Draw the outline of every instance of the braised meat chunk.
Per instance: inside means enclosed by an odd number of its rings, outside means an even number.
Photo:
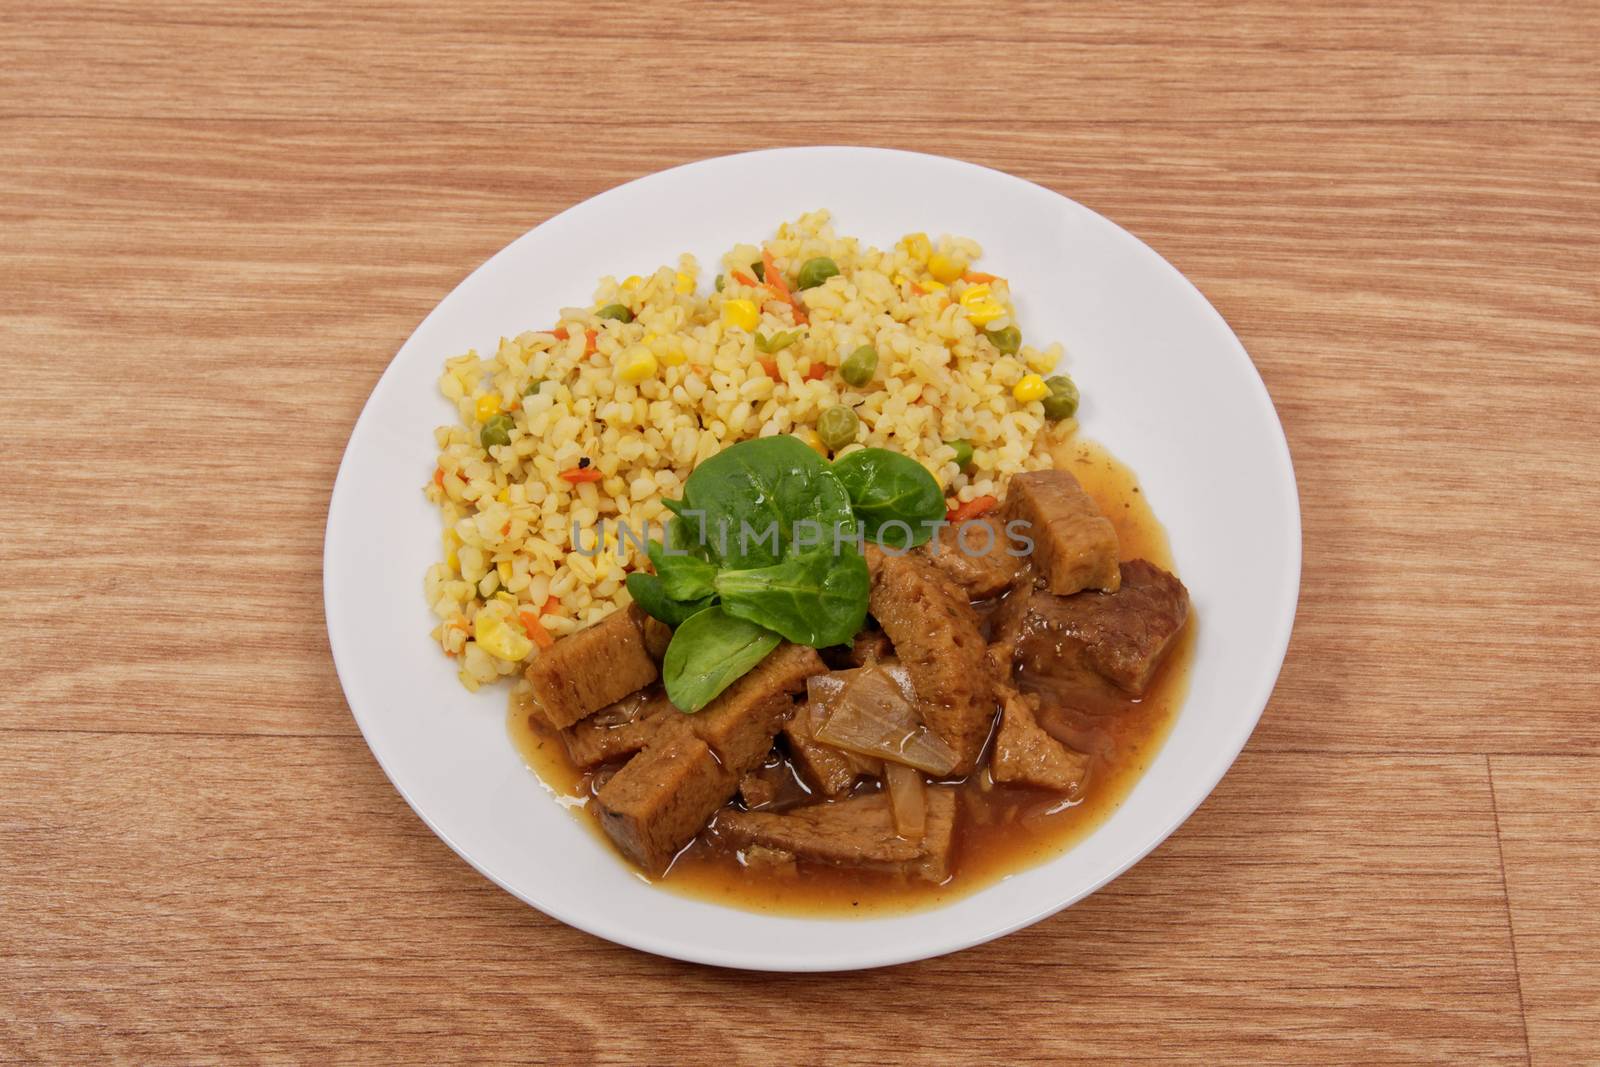
[[[763,774],[759,771],[752,771],[741,778],[738,789],[740,799],[747,809],[756,810],[772,807],[778,802],[780,793],[779,784],[773,776]]]
[[[1087,589],[1116,592],[1120,579],[1118,566],[1119,548],[1115,530],[1069,471],[1051,469],[1017,474],[1011,481],[1000,518],[1006,523],[1021,520],[1018,529],[1034,541],[1033,556],[1035,568],[1043,577],[1050,592],[1061,597]]]
[[[537,657],[525,672],[535,703],[551,727],[561,730],[655,681],[659,673],[656,661],[648,652],[644,634],[645,614],[634,604],[589,627],[563,638]]]
[[[894,652],[888,636],[880,629],[870,626],[856,635],[847,658],[849,665],[858,667],[867,666],[890,657]]]
[[[991,515],[941,527],[937,536],[919,551],[972,600],[983,600],[1000,595],[1016,580],[1026,565],[1027,559],[1018,546],[1009,540],[1000,521]]]
[[[638,753],[597,792],[595,808],[600,823],[624,855],[650,872],[664,871],[678,851],[697,835],[714,813],[735,794],[741,777],[762,763],[781,724],[793,709],[791,695],[802,688],[806,677],[826,669],[812,648],[784,643],[694,716],[672,712]]]
[[[652,874],[663,872],[680,850],[701,831],[708,819],[734,794],[739,778],[721,765],[706,744],[689,729],[668,729],[661,730],[651,742],[605,783],[596,796],[595,809],[602,828],[627,858]]]
[[[580,721],[560,734],[573,765],[585,769],[628,756],[642,749],[666,717],[677,714],[661,687],[652,685],[619,701]]]
[[[1083,592],[1065,598],[1035,589],[1018,590],[1003,604],[995,620],[998,646],[1009,651],[1021,678],[1070,681],[1088,671],[1132,695],[1143,695],[1160,663],[1189,616],[1189,593],[1177,578],[1144,559],[1122,563],[1119,588],[1115,593]]]
[[[774,736],[793,709],[792,695],[804,689],[806,679],[827,669],[813,649],[785,642],[702,710],[694,715],[680,716],[707,743],[721,762],[742,774],[760,764],[772,745]]]
[[[897,834],[888,798],[883,794],[871,794],[830,803],[812,805],[781,814],[723,811],[712,828],[715,839],[732,848],[747,849],[759,846],[792,854],[802,861],[894,872],[939,883],[948,876],[956,808],[954,792],[947,787],[928,790],[926,822],[923,838],[915,843]]]
[[[1069,749],[1039,726],[1029,697],[1013,691],[1007,696],[991,760],[991,769],[995,781],[1044,788],[1068,794],[1078,794],[1086,780],[1089,763],[1088,757]]]
[[[888,635],[916,693],[923,722],[956,752],[957,764],[953,773],[959,776],[971,772],[990,730],[996,710],[990,675],[986,670],[986,646],[979,629],[977,616],[964,594],[929,563],[917,555],[895,556],[869,548],[868,561],[872,576],[869,609]]]

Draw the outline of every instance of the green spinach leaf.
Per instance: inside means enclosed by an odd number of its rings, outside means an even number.
[[[854,529],[849,494],[818,454],[795,437],[783,435],[749,440],[732,445],[701,463],[685,482],[684,500],[667,505],[697,530],[712,562],[726,569],[748,569],[772,566],[806,543],[831,547],[836,529]]]
[[[778,646],[781,636],[750,621],[726,614],[720,607],[712,606],[694,614],[677,628],[665,654],[662,671],[666,692],[671,702],[681,711],[691,713],[699,711],[737,679],[749,671]]]
[[[944,495],[934,477],[920,464],[904,455],[880,448],[865,448],[846,455],[832,464],[832,471],[847,491],[856,516],[863,522],[867,539],[898,550],[913,547],[928,540],[936,527],[928,524],[944,519],[946,511]]]
[[[661,582],[664,593],[675,601],[693,601],[709,596],[714,592],[713,581],[717,572],[715,565],[700,557],[683,553],[680,548],[668,553],[660,542],[650,541],[646,551]]]
[[[725,613],[759,624],[796,643],[819,647],[848,643],[865,622],[870,585],[867,564],[853,545],[843,546],[836,557],[830,544],[796,555],[768,567],[717,572],[714,584]]]
[[[670,626],[677,627],[695,614],[710,606],[715,598],[709,595],[692,601],[676,601],[666,593],[662,580],[656,575],[639,572],[627,576],[626,585],[632,598],[646,613]]]

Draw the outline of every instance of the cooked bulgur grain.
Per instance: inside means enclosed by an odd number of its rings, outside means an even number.
[[[602,279],[590,308],[564,308],[556,325],[502,340],[491,359],[472,351],[446,361],[439,388],[458,407],[459,423],[435,429],[439,466],[424,491],[444,514],[443,559],[426,572],[425,591],[440,624],[432,631],[469,689],[514,673],[552,640],[589,624],[627,602],[626,572],[648,566],[642,551],[625,538],[621,551],[587,556],[573,550],[574,526],[592,548],[596,522],[605,519],[607,548],[615,547],[617,520],[635,531],[661,527],[664,497],[677,497],[693,467],[728,444],[751,437],[793,433],[822,451],[815,425],[820,412],[843,403],[860,418],[860,436],[837,454],[868,446],[894,448],[927,466],[954,505],[1002,494],[1011,474],[1049,466],[1047,443],[1070,432],[1071,423],[1049,423],[1040,400],[1019,401],[1015,388],[1027,374],[1048,374],[1061,360],[1060,344],[1002,352],[988,336],[1014,324],[1007,280],[971,272],[982,250],[970,239],[911,234],[883,252],[835,233],[824,210],[783,225],[765,246],[739,245],[722,258],[723,290],[698,287],[699,266],[688,254],[648,276]],[[853,387],[840,376],[839,363],[863,345],[875,346],[879,358],[872,379]],[[799,267],[818,256],[832,259],[840,272],[813,288],[798,290]],[[971,461],[958,467],[956,440],[970,445]],[[780,348],[775,335],[796,330],[800,338]]]

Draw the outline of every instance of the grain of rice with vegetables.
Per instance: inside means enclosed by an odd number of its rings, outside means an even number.
[[[943,488],[952,510],[1002,495],[1012,474],[1049,467],[1048,445],[1071,433],[1077,393],[1048,376],[1061,359],[1061,345],[1019,345],[1007,281],[975,271],[981,248],[970,239],[912,234],[882,251],[835,232],[825,211],[782,225],[764,246],[739,245],[723,257],[716,284],[704,284],[693,256],[648,275],[601,279],[592,307],[563,309],[557,324],[502,340],[490,359],[474,351],[447,360],[438,385],[458,409],[459,423],[437,428],[438,466],[425,491],[444,516],[443,559],[428,569],[424,589],[439,623],[433,634],[469,689],[517,673],[547,645],[627,604],[626,573],[649,566],[642,551],[625,539],[618,559],[615,524],[658,532],[667,515],[661,499],[678,497],[692,468],[731,443],[755,437],[792,433],[834,459],[866,445],[893,449],[923,464]],[[608,551],[586,556],[571,542],[576,525],[588,550],[603,519]]]

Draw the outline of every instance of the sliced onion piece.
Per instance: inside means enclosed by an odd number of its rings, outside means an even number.
[[[920,842],[925,834],[926,822],[926,795],[922,773],[913,767],[894,762],[885,762],[885,780],[897,835],[911,842]]]
[[[819,711],[818,722],[825,720],[832,712],[845,687],[859,672],[859,668],[825,673],[811,676],[806,680],[808,704]]]
[[[816,740],[856,753],[914,767],[938,778],[947,775],[958,764],[955,752],[923,724],[908,677],[900,666],[877,665],[848,672],[854,675],[833,702],[833,712],[815,732]]]

